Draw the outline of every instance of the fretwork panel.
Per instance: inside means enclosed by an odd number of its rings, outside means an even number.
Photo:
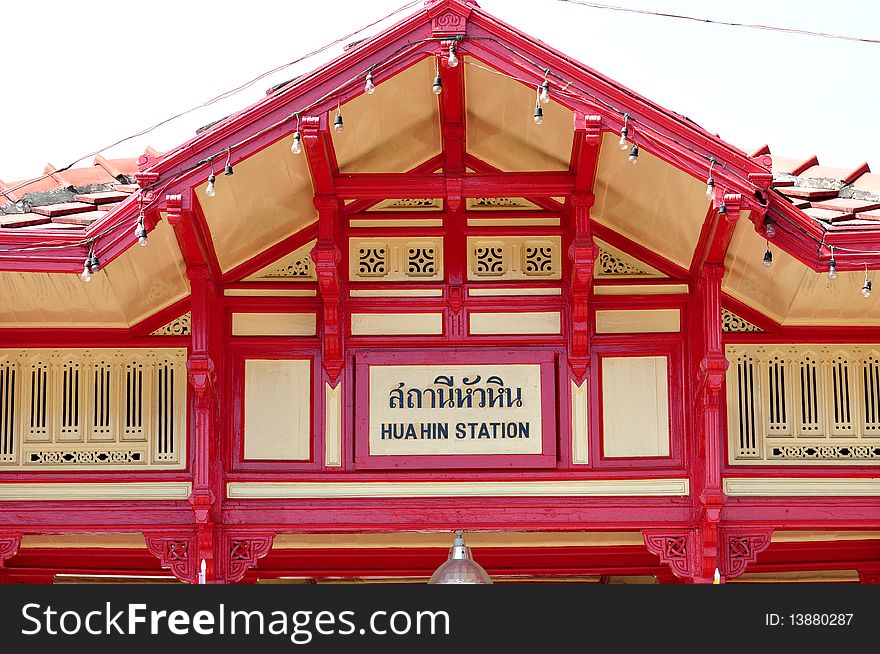
[[[730,462],[734,464],[792,464],[813,465],[844,464],[880,464],[880,345],[832,346],[729,345],[726,350],[730,365],[727,374],[727,407]]]
[[[40,469],[101,468],[113,469],[147,467],[177,468],[182,466],[186,432],[185,411],[186,385],[184,349],[142,350],[94,350],[44,350],[0,351],[0,466],[34,470]]]

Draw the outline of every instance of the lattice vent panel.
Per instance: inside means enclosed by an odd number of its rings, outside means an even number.
[[[557,236],[535,237],[502,237],[468,237],[468,279],[472,281],[549,280],[557,280],[561,278],[561,238]]]
[[[790,346],[737,344],[727,346],[727,356],[731,363],[727,375],[727,407],[730,462],[743,464],[754,463],[818,465],[876,465],[880,459],[880,346],[867,345],[843,346]]]
[[[376,282],[421,281],[443,281],[443,240],[439,237],[428,237],[424,238],[403,238],[349,239],[349,272],[351,281]]]
[[[95,350],[44,350],[0,351],[0,466],[34,470],[67,468],[116,469],[147,467],[176,468],[183,466],[186,432],[185,409],[186,390],[185,349],[142,350]]]

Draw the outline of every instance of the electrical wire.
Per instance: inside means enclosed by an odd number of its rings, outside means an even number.
[[[830,33],[778,26],[752,23],[744,23],[704,18],[694,16],[612,5],[590,2],[583,0],[557,0],[564,3],[578,5],[596,9],[607,10],[651,16],[675,19],[722,26],[754,29],[800,35],[875,44],[880,43],[880,39],[875,39]]]

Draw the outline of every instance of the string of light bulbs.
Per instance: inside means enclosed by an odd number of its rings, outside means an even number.
[[[371,65],[366,71],[355,75],[310,104],[217,153],[145,186],[140,192],[139,199],[140,208],[134,235],[141,245],[146,245],[147,237],[144,212],[160,199],[161,194],[157,193],[152,201],[144,206],[144,193],[154,190],[161,182],[164,189],[194,170],[203,166],[211,166],[205,193],[211,198],[216,194],[214,160],[226,154],[225,176],[233,174],[231,161],[232,151],[290,122],[295,121],[292,148],[294,154],[302,154],[302,139],[299,128],[302,114],[332,99],[336,99],[335,131],[342,131],[341,95],[359,80],[364,79],[364,93],[373,94],[376,89],[372,73],[391,63],[400,53],[426,43],[446,41],[449,47],[447,62],[451,67],[458,65],[457,44],[468,37],[459,36],[452,38],[430,38],[409,42],[401,46],[382,60]],[[543,81],[536,88],[536,101],[533,116],[537,124],[544,122],[542,105],[550,102],[550,77],[562,82],[555,90],[557,94],[591,105],[597,103],[621,116],[623,125],[619,144],[622,150],[630,149],[628,161],[633,164],[638,162],[639,148],[630,132],[631,125],[635,122],[629,113],[623,112],[572,82],[533,62],[527,57],[493,37],[474,37],[494,41],[537,68],[543,75]],[[701,152],[673,138],[655,131],[647,125],[639,123],[642,141],[662,146],[671,153],[668,143],[673,142],[707,161],[708,167],[706,196],[714,198],[713,169],[718,162],[715,156]],[[34,246],[3,251],[17,251],[88,246],[89,251],[84,265],[83,280],[101,268],[94,250],[96,241],[126,223],[120,222],[101,233],[74,244]],[[437,94],[442,92],[439,63],[441,57],[437,57],[436,73],[432,90]],[[527,84],[528,80],[466,62]],[[719,166],[751,185],[751,182],[727,167],[723,162]],[[720,213],[726,212],[726,207],[722,204],[719,209]],[[578,90],[584,97],[572,93],[571,89]],[[867,255],[880,253],[862,251]],[[768,241],[768,252],[773,263]],[[870,282],[865,273],[870,293]],[[853,249],[837,248],[857,252]]]

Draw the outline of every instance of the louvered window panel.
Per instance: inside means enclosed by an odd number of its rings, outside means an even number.
[[[16,453],[16,443],[15,422],[17,418],[16,409],[16,375],[17,371],[15,364],[7,361],[0,363],[0,463],[11,463],[15,461]]]
[[[801,360],[798,366],[799,370],[799,435],[806,435],[819,434],[821,427],[819,413],[819,392],[818,385],[820,377],[816,360],[808,356]]]
[[[845,358],[837,357],[830,362],[830,388],[831,400],[828,408],[831,420],[831,436],[847,436],[854,435],[852,403],[853,398],[850,389],[850,364]]]
[[[749,357],[743,357],[736,361],[736,397],[737,401],[735,406],[738,428],[737,432],[738,436],[737,447],[738,455],[744,458],[758,455],[756,432],[755,401],[755,361]],[[733,411],[735,407],[729,407],[728,411]]]
[[[863,363],[861,372],[862,382],[862,390],[864,430],[865,434],[875,436],[880,435],[880,358],[873,356],[868,356]]]
[[[115,350],[97,348],[88,350],[0,350],[0,468],[25,470],[98,469],[179,468],[184,460],[186,428],[186,398],[185,349],[137,349]]]
[[[788,382],[786,372],[787,368],[785,360],[777,355],[769,360],[767,368],[768,392],[768,434],[786,435],[790,434],[787,386]]]

